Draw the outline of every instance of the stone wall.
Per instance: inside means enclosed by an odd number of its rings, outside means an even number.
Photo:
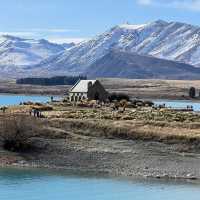
[[[92,86],[88,88],[88,99],[91,100],[98,100],[103,101],[107,100],[108,96],[108,93],[101,84],[98,80],[92,85]]]

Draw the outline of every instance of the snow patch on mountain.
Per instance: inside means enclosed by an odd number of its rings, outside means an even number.
[[[65,48],[61,45],[56,44],[48,42],[48,41],[43,39],[39,40],[29,39],[25,39],[8,35],[2,35],[4,36],[0,36],[0,65],[12,65],[16,66],[27,65],[33,65],[38,63],[52,55],[56,55],[55,54],[65,50]]]
[[[127,24],[124,24],[120,25],[120,28],[131,29],[133,30],[142,28],[146,26],[146,24],[136,25]]]

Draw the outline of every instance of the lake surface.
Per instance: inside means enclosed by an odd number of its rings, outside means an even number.
[[[29,102],[27,101],[35,102],[39,102],[44,103],[50,101],[50,96],[43,96],[25,95],[14,95],[4,94],[0,94],[0,106],[17,105],[18,105],[22,102]],[[187,108],[188,104],[189,106],[193,106],[194,111],[200,111],[200,102],[196,102],[184,100],[153,100],[153,102],[157,105],[161,105],[165,104],[167,106],[165,107],[178,108]],[[59,100],[61,98],[59,97],[54,97],[55,100]]]
[[[14,95],[0,94],[0,106],[17,105],[18,105],[22,102],[29,102],[27,101],[36,102],[41,102],[41,103],[45,102],[50,101],[50,96],[40,96],[24,95]]]
[[[178,108],[187,108],[187,106],[192,106],[195,112],[196,111],[200,111],[200,102],[196,102],[188,100],[153,100],[153,102],[157,105],[161,105],[165,104],[167,106],[165,107]]]
[[[0,169],[0,199],[5,200],[174,200],[199,200],[200,196],[200,185],[185,184],[179,183],[140,181],[126,180],[112,179],[96,177],[70,175],[64,172],[53,172],[42,170],[27,170],[5,169]]]

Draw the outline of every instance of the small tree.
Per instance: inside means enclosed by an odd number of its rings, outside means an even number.
[[[195,98],[196,94],[196,89],[193,87],[192,86],[189,90],[189,97],[194,98]]]
[[[130,99],[128,95],[123,93],[111,93],[108,98],[110,102],[114,101],[115,100],[119,101],[124,100],[129,101]]]

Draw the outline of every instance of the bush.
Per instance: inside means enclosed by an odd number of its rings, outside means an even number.
[[[35,118],[23,115],[17,115],[15,116],[11,115],[9,116],[4,116],[4,117],[1,121],[1,127],[0,132],[3,144],[3,148],[6,150],[16,152],[24,152],[32,150],[34,147],[33,143],[31,141],[31,137],[33,137],[37,132],[38,127],[39,129],[39,125]]]
[[[123,93],[113,93],[111,94],[110,94],[108,98],[110,102],[115,101],[113,100],[122,101],[120,100],[125,100],[129,101],[130,99],[128,95]]]
[[[143,102],[145,106],[149,106],[150,107],[154,106],[154,103],[151,101],[145,101]]]

